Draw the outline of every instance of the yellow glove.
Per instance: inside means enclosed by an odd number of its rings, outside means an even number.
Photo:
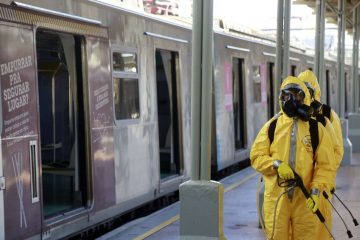
[[[294,173],[290,166],[287,164],[283,162],[281,162],[278,167],[277,170],[280,178],[286,180],[293,179],[295,178]]]
[[[306,201],[306,204],[309,209],[314,213],[318,210],[319,206],[319,196],[314,194],[311,194],[311,198],[310,196]]]

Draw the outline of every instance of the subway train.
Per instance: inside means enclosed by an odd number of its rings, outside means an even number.
[[[139,13],[93,0],[27,0],[23,2],[0,1],[0,87],[1,91],[0,128],[1,135],[0,156],[0,239],[56,239],[68,237],[128,212],[137,207],[178,190],[180,184],[190,178],[191,166],[191,25],[177,21],[166,20],[143,13]],[[251,144],[260,128],[276,111],[277,98],[274,94],[275,62],[275,43],[270,41],[217,28],[214,32],[213,99],[212,134],[212,171],[220,171],[228,167],[248,160]],[[337,109],[338,89],[336,78],[336,61],[328,59],[325,64],[326,69],[325,80],[321,81],[324,101]],[[313,66],[313,56],[306,55],[302,49],[291,48],[290,56],[291,74],[295,75]],[[346,66],[346,92],[351,90],[350,67]],[[351,92],[346,95],[346,111],[351,108]]]

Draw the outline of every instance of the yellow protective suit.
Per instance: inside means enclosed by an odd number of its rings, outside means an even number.
[[[335,111],[331,109],[330,119],[329,119],[332,125],[336,135],[338,142],[339,146],[335,146],[336,149],[334,149],[336,155],[336,159],[337,167],[339,167],[340,163],[341,163],[344,151],[343,148],[343,140],[342,136],[341,123],[339,118]],[[314,99],[320,102],[321,95],[321,91],[317,78],[313,72],[309,70],[307,70],[299,74],[298,78],[303,81],[309,83],[314,90]]]
[[[340,120],[338,116],[335,111],[331,109],[330,119],[325,118],[326,120],[326,128],[333,142],[334,147],[335,161],[335,166],[337,170],[342,160],[344,151],[343,150],[343,144],[341,126]],[[303,81],[309,83],[314,90],[314,99],[320,102],[321,94],[320,86],[319,86],[317,78],[313,72],[309,70],[307,70],[299,74],[298,78]],[[323,196],[320,196],[320,210],[323,214],[326,220],[326,222],[330,230],[332,229],[332,207]],[[316,233],[318,239],[329,239],[327,230],[323,228],[319,225],[317,235]],[[336,174],[332,184],[325,189],[320,190],[325,190],[334,188],[336,184]],[[327,193],[331,198],[331,193],[330,195],[328,190]]]
[[[317,230],[315,226],[320,222],[315,215],[305,206],[306,199],[299,188],[295,188],[294,194],[291,200],[285,195],[279,199],[276,214],[274,215],[275,204],[280,194],[284,191],[283,187],[278,186],[277,177],[277,170],[274,169],[273,164],[274,160],[280,160],[288,164],[289,162],[291,130],[295,120],[281,112],[278,118],[273,141],[271,145],[268,136],[268,130],[272,119],[265,124],[258,134],[253,144],[250,155],[251,164],[254,169],[263,174],[265,187],[263,207],[266,233],[268,240],[272,235],[273,224],[275,218],[274,239],[279,240],[288,240],[290,227],[292,230],[292,240],[307,239],[305,240],[317,239],[316,234]],[[296,149],[295,170],[301,177],[308,192],[312,188],[321,188],[330,184],[335,175],[334,156],[332,143],[326,130],[320,123],[318,124],[319,142],[316,152],[313,154],[310,140],[309,123],[298,119],[297,122],[298,126],[296,134]],[[310,105],[310,95],[304,83],[295,77],[287,77],[280,88],[285,88],[287,84],[293,83],[297,84],[302,88],[306,95],[304,103]]]

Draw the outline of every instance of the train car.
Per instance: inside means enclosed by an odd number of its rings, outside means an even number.
[[[178,190],[179,184],[189,179],[191,167],[191,26],[135,12],[94,0],[54,0],[50,1],[28,0],[24,3],[0,0],[0,86],[1,90],[0,119],[1,123],[0,172],[0,239],[56,239],[68,237],[119,216],[153,200]],[[214,47],[212,157],[213,170],[218,171],[247,160],[253,141],[264,122],[274,115],[278,97],[274,95],[275,83],[275,43],[218,30],[214,34]],[[290,73],[296,75],[309,67],[308,61],[313,61],[311,56],[306,56],[300,49],[293,49],[290,54]],[[336,76],[329,66],[329,81],[334,85]],[[331,85],[331,102],[335,102],[336,86]]]
[[[27,3],[1,4],[0,9],[0,42],[4,52],[0,55],[2,100],[2,123],[1,140],[2,159],[1,220],[1,238],[11,239],[40,238],[59,239],[132,209],[158,197],[177,190],[180,183],[188,179],[190,152],[190,46],[191,32],[189,28],[179,27],[124,10],[87,1],[27,1]]]

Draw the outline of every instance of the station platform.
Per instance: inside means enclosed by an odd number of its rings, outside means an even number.
[[[263,230],[259,228],[258,213],[256,199],[256,195],[260,175],[250,167],[245,169],[226,178],[221,181],[225,188],[224,201],[224,231],[225,235],[228,240],[264,240],[265,236]],[[174,240],[180,238],[179,231],[179,202],[178,202],[148,216],[128,223],[98,238],[100,240],[115,240],[119,239],[124,240],[140,240],[144,239],[149,240]],[[337,188],[336,193],[351,211],[355,218],[360,222],[360,153],[353,153],[351,165],[341,166],[337,176]],[[333,201],[334,205],[344,219],[349,229],[353,235],[353,239],[360,239],[360,225],[355,227],[349,213],[334,196]],[[348,239],[345,227],[338,216],[333,210],[333,234],[336,240],[341,240]]]

